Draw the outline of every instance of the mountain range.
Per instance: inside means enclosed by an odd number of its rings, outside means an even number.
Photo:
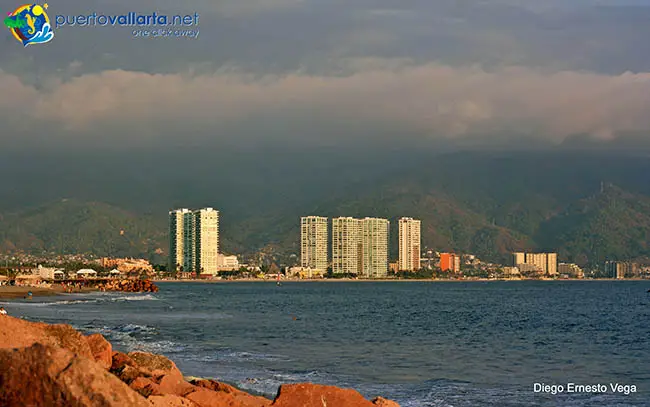
[[[299,219],[301,215],[383,217],[391,220],[391,256],[397,257],[397,219],[403,215],[422,219],[422,245],[430,250],[474,253],[487,260],[507,262],[513,250],[556,250],[561,260],[582,264],[650,256],[650,160],[647,155],[563,150],[530,152],[522,151],[499,152],[473,151],[433,154],[418,150],[406,156],[403,151],[389,151],[369,157],[330,151],[308,158],[297,154],[290,160],[280,159],[268,150],[265,155],[232,154],[204,161],[196,156],[145,156],[134,162],[114,157],[39,162],[44,166],[51,166],[47,177],[17,161],[0,180],[7,186],[0,194],[0,250],[88,252],[104,255],[149,257],[161,262],[167,246],[167,211],[172,208],[212,206],[221,211],[222,251],[233,253],[251,253],[266,246],[283,255],[299,254]]]

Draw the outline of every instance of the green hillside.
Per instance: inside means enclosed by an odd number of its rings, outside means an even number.
[[[4,179],[16,187],[11,194],[0,195],[13,203],[0,211],[0,250],[48,250],[66,253],[83,252],[117,256],[130,255],[147,257],[167,250],[167,209],[174,207],[213,206],[221,211],[220,229],[223,252],[248,254],[270,245],[280,254],[299,254],[299,217],[307,215],[373,217],[385,217],[391,221],[391,245],[393,258],[397,253],[397,219],[404,215],[423,220],[422,245],[433,250],[451,250],[474,253],[488,260],[507,261],[512,250],[524,249],[557,250],[561,260],[570,260],[583,264],[592,261],[650,256],[648,245],[650,229],[650,160],[643,156],[593,155],[575,152],[507,153],[473,153],[448,154],[402,161],[396,160],[372,164],[368,159],[358,166],[336,165],[326,156],[316,163],[274,160],[230,167],[237,172],[215,171],[225,163],[201,161],[201,171],[194,171],[193,161],[180,161],[173,166],[187,166],[182,170],[147,165],[147,177],[127,177],[133,170],[126,161],[108,178],[99,169],[72,183],[64,165],[56,167],[56,177],[47,183],[23,171]],[[178,188],[163,188],[163,178],[173,173]],[[57,194],[76,198],[65,200],[45,199]],[[600,192],[601,181],[617,185]]]
[[[601,262],[605,260],[626,260],[650,255],[650,198],[630,193],[612,185],[606,185],[603,191],[573,204],[557,216],[542,224],[535,237],[539,244],[548,247],[558,248],[560,257],[580,263],[591,261]]]
[[[0,218],[0,249],[5,250],[19,249],[35,253],[47,250],[65,254],[74,253],[92,253],[111,256],[138,256],[147,257],[161,251],[167,242],[165,219],[146,215],[138,215],[103,203],[91,202],[80,202],[75,200],[65,199],[59,201],[5,215]]]

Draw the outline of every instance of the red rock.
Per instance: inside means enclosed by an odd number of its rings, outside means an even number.
[[[400,407],[400,406],[397,402],[383,398],[384,397],[376,397],[373,401],[372,400],[373,404],[379,407]]]
[[[269,400],[264,399],[264,401],[257,400],[252,396],[249,395],[251,399],[238,397],[237,395],[231,393],[221,392],[217,392],[205,389],[200,389],[183,396],[187,399],[193,402],[200,407],[266,407],[271,405]]]
[[[148,397],[152,395],[161,395],[163,394],[160,390],[159,386],[149,378],[143,377],[136,377],[129,385],[130,388],[136,391],[144,397]]]
[[[151,372],[148,371],[148,370],[130,366],[125,366],[120,370],[110,372],[113,374],[125,383],[129,385],[136,379],[141,377],[148,378],[152,378]]]
[[[160,375],[165,374],[169,374],[182,377],[182,374],[176,366],[174,362],[163,356],[144,352],[132,352],[127,354],[127,355],[138,367],[146,369],[152,372],[156,372]]]
[[[37,343],[29,347],[11,350],[7,349],[0,349],[0,406],[46,406],[89,407],[93,406],[112,407],[146,407],[150,405],[145,399],[93,361],[64,349],[41,345]]]
[[[100,334],[92,334],[94,335],[87,336],[86,340],[89,345],[95,361],[108,370],[112,367],[112,345]]]
[[[275,399],[271,405],[273,407],[377,407],[372,403],[365,399],[361,394],[354,390],[350,389],[344,389],[332,386],[319,385],[308,383],[303,383],[299,384],[290,384],[281,386]]]
[[[254,396],[240,390],[230,385],[211,380],[193,380],[189,383],[197,387],[210,390],[217,393],[222,393],[224,395],[229,395],[233,402],[246,407],[270,406],[272,401],[260,396]],[[189,395],[184,396],[188,397]]]
[[[195,386],[192,385],[183,379],[182,375],[178,375],[171,373],[156,377],[156,383],[157,383],[162,394],[171,394],[181,396],[185,396],[187,394],[196,390]]]
[[[187,393],[194,390],[194,386],[185,381],[183,375],[173,362],[163,356],[142,352],[133,352],[128,354],[131,359],[141,371],[149,372],[155,382],[158,386],[160,394],[172,394],[182,396]]]
[[[84,336],[69,325],[60,324],[58,325],[51,325],[43,323],[35,323],[12,317],[6,316],[2,316],[0,320],[0,349],[7,348],[12,348],[27,347],[37,342],[43,344],[66,349],[72,352],[88,358],[94,360],[92,352]]]
[[[126,366],[135,367],[136,363],[127,355],[123,353],[119,352],[113,352],[112,357],[112,364],[110,369],[112,371],[110,372],[122,370]]]
[[[153,407],[198,407],[197,405],[188,399],[173,395],[162,395],[158,396],[151,396],[147,399]]]

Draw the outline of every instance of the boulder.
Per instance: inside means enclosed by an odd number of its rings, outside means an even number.
[[[187,394],[196,390],[196,387],[185,381],[183,377],[172,373],[168,374],[165,374],[161,376],[156,376],[154,380],[157,384],[160,392],[163,394],[171,394],[181,396],[186,396]]]
[[[271,405],[271,400],[260,396],[253,396],[230,385],[212,380],[197,379],[190,381],[190,383],[200,389],[206,389],[216,393],[220,393],[219,398],[223,400],[228,400],[233,406],[252,407],[266,407]],[[202,393],[202,394],[193,396],[197,399],[205,397],[208,395]],[[185,397],[192,399],[188,393]]]
[[[158,396],[149,396],[148,400],[152,407],[198,407],[196,404],[189,400],[178,396],[172,395],[162,395]]]
[[[8,316],[0,316],[0,349],[7,348],[14,348],[27,347],[37,342],[45,345],[49,345],[66,349],[81,356],[94,360],[92,351],[84,336],[69,325],[60,324],[53,325],[31,322]]]
[[[129,385],[129,387],[137,392],[144,397],[149,397],[153,395],[160,395],[164,394],[160,390],[159,385],[149,378],[143,377],[141,376],[134,379]]]
[[[319,385],[308,383],[303,383],[299,384],[290,384],[280,386],[277,396],[271,405],[273,407],[376,407],[373,403],[364,398],[361,394],[354,390],[350,389],[344,389],[332,386]]]
[[[136,363],[127,355],[123,353],[119,352],[113,352],[112,357],[112,364],[110,370],[114,372],[122,370],[124,367],[128,366],[132,367],[136,367]]]
[[[93,361],[63,349],[37,343],[28,347],[17,349],[0,349],[0,405],[4,407],[21,406],[113,407],[131,406],[136,407],[151,407],[149,402]]]
[[[126,355],[139,367],[147,370],[151,372],[155,375],[162,375],[169,374],[175,376],[184,377],[173,361],[163,356],[144,352],[131,352]]]
[[[110,370],[112,363],[112,354],[113,356],[112,345],[100,334],[92,334],[94,335],[86,336],[86,340],[90,348],[95,361],[107,370]]]
[[[135,363],[137,367],[142,373],[141,375],[147,375],[151,376],[154,383],[158,386],[158,390],[160,394],[171,394],[181,396],[194,390],[194,386],[186,382],[181,372],[172,361],[163,356],[142,352],[132,352],[127,355]]]
[[[218,392],[205,389],[199,389],[183,396],[187,399],[193,402],[200,407],[266,407],[271,405],[269,400],[257,400],[251,396],[251,398],[243,398],[239,397],[235,394],[223,392]]]
[[[382,407],[400,407],[400,406],[397,402],[383,398],[384,397],[376,397],[376,398],[372,400],[372,401],[375,406]]]
[[[128,385],[138,378],[142,377],[147,378],[152,378],[151,372],[144,369],[139,368],[126,365],[122,369],[111,372],[122,381]]]

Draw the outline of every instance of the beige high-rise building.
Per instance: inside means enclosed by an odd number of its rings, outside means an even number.
[[[524,252],[516,252],[514,253],[513,254],[513,266],[516,267],[517,265],[526,263],[526,259],[525,254]]]
[[[404,217],[399,220],[399,271],[416,271],[420,269],[421,226],[421,221],[412,218]]]
[[[327,271],[328,261],[328,221],[327,217],[311,216],[301,218],[301,266],[305,268],[309,268],[323,272]]]
[[[361,222],[362,260],[362,275],[369,278],[380,277],[386,277],[388,270],[388,248],[389,226],[389,221],[385,219],[373,218],[364,218]]]
[[[332,219],[332,272],[338,274],[361,274],[362,270],[362,261],[361,220],[350,217],[341,217]]]
[[[169,245],[168,270],[173,271],[180,271],[181,267],[185,268],[188,255],[186,248],[189,242],[186,241],[186,224],[188,220],[191,220],[191,211],[188,209],[177,209],[169,212]]]
[[[557,253],[523,253],[513,253],[514,263],[514,267],[523,264],[536,267],[546,275],[553,276],[557,275]]]
[[[205,208],[194,211],[194,226],[195,258],[195,264],[194,271],[200,274],[216,274],[219,270],[219,212],[211,208]]]

